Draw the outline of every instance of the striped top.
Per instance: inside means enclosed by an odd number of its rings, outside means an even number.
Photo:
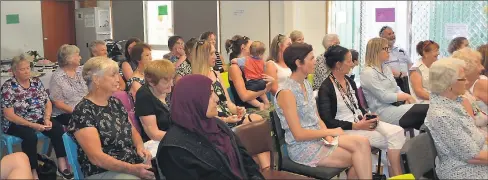
[[[216,55],[216,61],[215,65],[213,69],[216,71],[220,71],[218,72],[222,73],[224,72],[223,66],[223,63],[220,56],[219,52],[216,51],[215,53]]]

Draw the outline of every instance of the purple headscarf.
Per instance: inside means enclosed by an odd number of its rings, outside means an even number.
[[[199,134],[206,138],[224,154],[228,157],[229,163],[234,174],[240,177],[239,163],[237,159],[237,155],[232,145],[229,135],[222,131],[218,125],[215,118],[208,118],[206,114],[209,103],[210,96],[213,91],[211,90],[212,80],[205,76],[201,75],[187,75],[180,79],[174,88],[171,100],[171,114],[173,123],[192,132]]]

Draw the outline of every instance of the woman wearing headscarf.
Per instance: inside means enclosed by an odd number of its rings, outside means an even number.
[[[260,172],[257,165],[236,137],[223,121],[216,118],[217,114],[217,104],[218,98],[212,89],[212,80],[202,75],[187,75],[180,80],[175,87],[172,98],[171,114],[174,125],[167,132],[158,149],[157,160],[160,169],[164,175],[168,180],[177,179],[264,179]]]

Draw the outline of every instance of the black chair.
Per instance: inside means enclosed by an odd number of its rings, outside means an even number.
[[[285,144],[284,131],[282,128],[280,120],[278,116],[275,111],[272,112],[270,112],[270,118],[272,123],[273,135],[275,143],[275,148],[278,154],[278,158],[277,169],[280,171],[286,171],[291,172],[302,175],[318,179],[330,179],[338,175],[342,172],[348,168],[338,168],[316,167],[311,167],[299,164],[294,162],[282,152]]]
[[[405,174],[409,173],[413,174],[416,179],[438,179],[435,173],[435,159],[437,155],[436,149],[432,138],[429,131],[418,135],[414,137],[405,143],[401,150],[401,164],[404,175]]]

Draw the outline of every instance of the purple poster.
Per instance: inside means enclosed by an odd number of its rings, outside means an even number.
[[[376,8],[376,22],[395,22],[395,8]]]

